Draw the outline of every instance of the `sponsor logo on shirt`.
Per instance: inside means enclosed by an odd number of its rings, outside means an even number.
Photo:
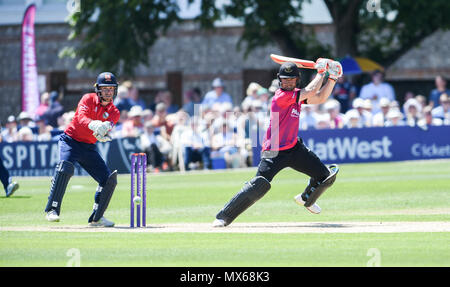
[[[297,119],[300,115],[300,113],[296,110],[298,109],[293,108],[295,109],[292,109],[291,113],[291,117],[296,117]]]

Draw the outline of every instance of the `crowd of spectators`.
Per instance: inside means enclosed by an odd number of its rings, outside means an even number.
[[[138,89],[128,80],[119,86],[114,103],[121,112],[120,120],[109,135],[115,138],[132,137],[137,138],[141,151],[147,153],[149,169],[155,172],[171,170],[211,169],[216,165],[229,168],[234,168],[250,166],[252,159],[252,142],[257,136],[261,140],[268,126],[271,99],[279,85],[276,78],[268,88],[254,82],[250,83],[246,90],[246,95],[241,103],[235,104],[232,97],[226,92],[225,84],[219,77],[212,81],[212,89],[204,94],[197,88],[184,92],[182,107],[173,103],[172,94],[166,90],[158,92],[152,103],[146,103],[139,95]],[[321,105],[302,105],[300,116],[300,130],[321,129],[339,129],[373,127],[416,126],[426,129],[430,125],[450,125],[450,92],[447,88],[445,79],[439,75],[435,80],[436,87],[427,97],[409,92],[404,96],[404,103],[400,105],[391,85],[385,82],[382,73],[377,71],[372,74],[372,81],[358,90],[345,76],[339,79],[329,100]],[[65,111],[59,102],[57,92],[42,93],[41,103],[34,116],[22,111],[17,117],[10,115],[2,127],[0,141],[6,142],[25,141],[44,141],[55,140],[70,122],[75,112]]]

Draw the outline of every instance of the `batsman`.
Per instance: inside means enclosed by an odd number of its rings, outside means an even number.
[[[299,69],[294,62],[286,62],[282,64],[277,75],[279,82],[279,88],[275,93],[271,103],[270,123],[265,135],[262,147],[261,159],[255,177],[245,183],[241,190],[219,211],[213,223],[213,227],[223,227],[229,225],[243,212],[266,194],[271,189],[271,182],[275,175],[283,169],[289,167],[310,177],[308,184],[303,192],[294,197],[295,202],[304,207],[312,213],[317,214],[322,211],[316,203],[317,199],[334,183],[339,169],[335,163],[329,166],[324,165],[314,152],[305,146],[302,139],[298,137],[299,125],[299,117],[302,104],[322,104],[328,99],[338,78],[342,76],[342,67],[340,63],[329,59],[319,58],[316,62],[315,67],[318,72],[314,79],[303,89],[298,88],[300,77]],[[326,83],[322,86],[327,71],[329,75]]]
[[[111,172],[105,162],[100,155],[95,144],[98,141],[103,142],[112,141],[108,133],[118,121],[120,116],[120,111],[113,105],[113,100],[117,93],[117,89],[118,85],[115,76],[111,73],[105,72],[98,75],[95,85],[95,93],[89,93],[84,95],[78,104],[76,112],[71,122],[60,137],[59,142],[59,149],[60,161],[57,165],[52,182],[47,204],[45,208],[46,216],[47,220],[51,222],[58,222],[60,218],[61,205],[69,180],[73,176],[76,162],[90,174],[98,184],[95,195],[93,211],[88,220],[90,226],[99,227],[110,227],[114,226],[114,222],[107,220],[103,215],[107,207],[115,189],[117,182],[117,171]]]

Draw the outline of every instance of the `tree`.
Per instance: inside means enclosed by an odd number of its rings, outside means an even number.
[[[335,29],[336,56],[341,57],[347,55],[364,55],[381,63],[386,66],[390,65],[404,53],[418,44],[422,40],[439,29],[450,29],[450,19],[444,11],[450,12],[450,1],[444,0],[417,0],[413,1],[405,0],[324,0],[332,17]]]
[[[242,36],[238,44],[240,48],[244,48],[246,56],[255,48],[274,43],[279,47],[284,55],[312,59],[320,57],[342,57],[348,54],[355,56],[366,56],[386,66],[390,65],[404,53],[426,37],[439,29],[450,29],[450,1],[446,0],[324,0],[333,20],[335,30],[334,34],[336,50],[333,54],[331,47],[320,43],[316,38],[312,26],[303,24],[300,12],[303,4],[312,0],[228,0],[221,7],[213,0],[201,0],[201,14],[195,19],[204,29],[214,29],[214,22],[222,18],[230,16],[240,20],[244,23]],[[72,32],[69,38],[81,40],[75,45],[64,49],[60,55],[80,58],[77,68],[84,68],[120,71],[132,75],[135,67],[140,64],[148,65],[148,51],[158,38],[174,23],[180,20],[177,0],[82,0],[81,5],[81,12],[71,15],[70,22]],[[187,0],[192,4],[194,0]]]
[[[229,16],[242,20],[244,24],[244,29],[243,34],[239,42],[239,47],[246,45],[245,49],[246,55],[252,50],[257,47],[275,43],[282,51],[284,55],[289,56],[309,58],[315,59],[321,56],[330,56],[330,47],[324,46],[317,41],[313,32],[301,23],[301,6],[304,0],[293,1],[241,0],[232,0],[222,8],[222,15]],[[203,13],[200,18],[204,17]]]
[[[82,0],[81,5],[81,11],[70,16],[69,22],[71,29],[70,40],[81,40],[75,45],[65,48],[61,51],[60,56],[76,57],[80,59],[77,65],[79,69],[86,68],[97,70],[106,70],[115,71],[120,74],[132,75],[135,67],[140,64],[148,65],[148,50],[155,42],[160,34],[165,32],[174,22],[179,21],[178,13],[179,9],[175,0],[160,0],[156,1],[140,0],[122,0],[118,1],[102,0]]]
[[[413,1],[405,0],[324,0],[333,20],[335,30],[334,34],[336,51],[333,57],[342,57],[346,55],[363,55],[378,61],[386,66],[390,65],[404,53],[426,37],[439,29],[450,29],[450,19],[447,15],[450,10],[450,0],[417,0]],[[247,53],[256,47],[270,43],[277,43],[284,54],[313,59],[319,56],[328,56],[330,48],[319,44],[314,36],[314,32],[301,23],[300,9],[303,3],[311,1],[305,0],[279,0],[275,1],[255,0],[231,0],[221,10],[222,15],[229,15],[244,21],[244,32],[240,41],[247,44],[246,49]],[[201,14],[200,18],[209,17]]]

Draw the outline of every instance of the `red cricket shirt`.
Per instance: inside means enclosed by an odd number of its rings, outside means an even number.
[[[113,127],[118,122],[120,115],[119,111],[112,102],[105,106],[102,106],[96,93],[88,93],[83,96],[79,103],[73,119],[64,132],[77,141],[92,144],[96,143],[97,139],[93,135],[93,131],[88,128],[88,124],[93,120],[110,121]]]

